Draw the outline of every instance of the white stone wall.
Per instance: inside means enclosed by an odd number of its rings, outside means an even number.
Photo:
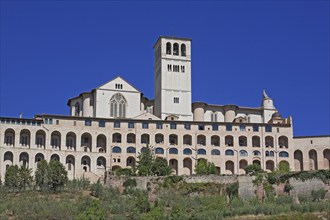
[[[240,162],[246,162],[247,165],[257,161],[261,164],[262,168],[266,169],[266,163],[270,161],[273,165],[272,169],[276,169],[278,163],[282,161],[287,161],[290,165],[291,169],[294,170],[294,164],[293,155],[294,147],[292,139],[292,127],[285,125],[273,125],[273,132],[265,132],[264,124],[259,124],[259,132],[254,132],[252,128],[252,124],[246,124],[246,131],[240,131],[239,124],[232,124],[232,131],[226,131],[226,125],[219,123],[219,130],[213,130],[211,123],[197,122],[199,123],[185,122],[176,121],[177,125],[176,129],[171,129],[171,121],[137,120],[133,120],[135,124],[134,128],[128,128],[128,120],[121,120],[120,128],[114,128],[114,120],[108,119],[104,127],[99,127],[99,119],[91,118],[51,116],[53,115],[44,115],[44,120],[52,118],[52,124],[32,125],[24,125],[20,122],[25,119],[14,119],[14,123],[6,123],[6,120],[1,123],[0,143],[1,169],[1,174],[4,178],[6,164],[20,164],[19,158],[21,153],[26,152],[29,156],[29,167],[35,171],[36,167],[35,157],[37,153],[42,153],[46,160],[50,160],[51,156],[56,153],[59,157],[61,162],[68,168],[67,157],[71,156],[75,158],[75,162],[69,174],[70,179],[84,176],[95,177],[101,177],[104,171],[121,167],[126,167],[128,158],[136,160],[138,155],[142,148],[148,145],[142,142],[142,135],[149,135],[149,144],[155,148],[159,147],[164,150],[164,154],[156,155],[166,158],[178,175],[194,173],[194,167],[197,159],[204,158],[215,163],[220,173],[225,174],[235,173],[244,174],[243,167],[240,167]],[[20,146],[20,132],[24,129],[30,131],[30,146]],[[15,146],[10,146],[5,144],[5,132],[12,128],[15,132]],[[36,145],[36,131],[44,130],[46,139],[45,146],[41,147]],[[53,148],[51,145],[51,136],[53,132],[58,132],[61,137],[60,148]],[[67,147],[66,138],[69,132],[75,133],[76,139],[76,147],[71,149]],[[97,139],[101,134],[106,138],[106,151],[100,152],[98,146]],[[279,136],[284,136],[288,138],[288,148],[281,149],[278,142]],[[274,138],[274,147],[265,147],[265,139],[268,135]],[[4,161],[4,156],[6,152],[11,152],[15,155],[13,162],[9,161]],[[252,137],[256,136],[260,138],[260,147],[254,147],[252,143]],[[87,172],[84,169],[83,159],[86,155],[90,160]],[[127,134],[133,134],[136,138],[136,143],[128,143]],[[233,146],[227,146],[225,140],[227,136],[232,136],[233,140]],[[91,148],[85,148],[84,138],[90,136]],[[106,161],[105,166],[97,166],[97,161],[102,156]],[[161,134],[165,137],[162,142],[156,143],[156,134]],[[245,137],[247,141],[246,146],[240,146],[239,137]],[[177,144],[170,144],[170,135],[175,135],[177,139]],[[279,157],[279,151],[284,151],[289,153],[289,157]],[[188,134],[191,138],[191,143],[185,144],[183,139]],[[219,146],[214,145],[211,140],[215,137],[220,139]],[[136,151],[134,154],[125,152],[128,147],[134,147]],[[121,153],[111,153],[115,146],[121,147]],[[114,142],[114,134],[121,135],[121,142]],[[191,149],[192,155],[185,155],[182,151],[186,148]],[[266,151],[274,151],[274,156],[266,157]],[[216,149],[220,151],[220,155],[212,155],[211,152]],[[234,155],[226,155],[226,150],[234,150]],[[248,154],[246,156],[238,154],[241,150],[245,150]],[[254,156],[252,152],[257,150],[260,151],[260,156]],[[85,120],[91,120],[91,126],[85,126]],[[162,123],[163,129],[157,129],[156,123]],[[170,154],[172,148],[178,150],[178,154]],[[206,155],[198,154],[200,149],[206,150]],[[148,123],[148,129],[142,128],[142,123]],[[187,130],[184,125],[190,123],[191,129]],[[205,141],[200,142],[199,137],[205,137]],[[228,166],[227,162],[233,163],[233,168]],[[204,130],[200,130],[200,125],[204,125]],[[192,164],[187,167],[187,160]]]

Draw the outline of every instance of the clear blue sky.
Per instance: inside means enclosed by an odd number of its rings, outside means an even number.
[[[192,38],[192,77],[193,101],[201,101],[217,104],[232,104],[254,107],[260,106],[262,90],[264,87],[280,112],[285,117],[293,115],[294,135],[316,135],[329,134],[330,115],[329,102],[329,1],[234,1],[150,2],[68,1],[7,1],[1,0],[1,116],[18,117],[21,111],[24,117],[32,117],[36,114],[69,114],[69,107],[65,105],[68,99],[78,95],[82,92],[91,90],[119,75],[128,81],[148,97],[153,99],[153,46],[159,35],[169,35]]]

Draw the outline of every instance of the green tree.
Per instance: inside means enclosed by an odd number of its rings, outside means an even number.
[[[25,167],[20,167],[20,168],[16,165],[14,166],[9,166],[5,174],[5,185],[11,188],[21,189],[25,189],[26,187],[31,185],[33,180],[33,177],[31,176],[32,170]]]
[[[46,190],[56,191],[61,187],[63,187],[67,182],[68,181],[67,172],[64,167],[62,163],[61,163],[57,160],[51,160],[48,164],[46,160],[41,160],[43,161],[38,162],[37,169],[35,173],[35,175],[36,185],[40,187],[43,190],[48,189]]]
[[[40,160],[37,165],[37,169],[35,173],[35,177],[36,185],[40,187],[42,189],[46,187],[48,187],[48,178],[47,180],[48,174],[47,175],[48,169],[48,164],[46,160]]]
[[[62,163],[61,163],[57,160],[51,160],[48,165],[47,170],[47,176],[48,186],[50,190],[55,191],[64,186],[68,180],[67,172],[65,168]]]
[[[205,159],[199,159],[197,162],[195,169],[196,174],[199,175],[203,175],[216,174],[216,168],[214,164],[209,162]]]
[[[139,154],[137,163],[137,167],[138,175],[143,176],[149,176],[153,174],[151,169],[154,161],[154,156],[152,151],[153,149],[149,146],[148,145],[145,149],[145,150],[143,153]]]
[[[247,165],[244,169],[247,175],[248,173],[250,176],[254,176],[260,173],[261,173],[265,172],[262,170],[260,165],[258,164],[249,164],[251,165]]]
[[[6,169],[5,178],[5,186],[9,187],[10,188],[18,188],[20,183],[19,171],[19,167],[16,165],[12,166],[9,166],[7,170]]]
[[[278,171],[281,173],[288,173],[290,170],[289,163],[282,161],[281,161],[278,166]]]
[[[24,189],[28,186],[31,186],[33,181],[33,178],[31,174],[32,174],[32,169],[30,169],[26,167],[23,166],[19,168],[19,187],[20,189]]]
[[[168,164],[166,159],[158,157],[158,158],[155,159],[152,165],[151,170],[154,175],[161,176],[166,176],[171,174],[172,173],[172,169],[171,168]]]

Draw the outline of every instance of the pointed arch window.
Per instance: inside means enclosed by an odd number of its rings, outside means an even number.
[[[125,118],[126,116],[126,110],[127,102],[123,95],[119,93],[116,94],[111,97],[110,102],[110,116],[115,118],[119,117],[121,118]]]

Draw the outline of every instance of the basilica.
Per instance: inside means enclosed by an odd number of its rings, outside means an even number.
[[[192,101],[191,74],[191,39],[160,36],[154,46],[154,98],[148,98],[127,81],[119,76],[92,90],[78,94],[68,100],[67,104],[70,109],[70,114],[66,116],[45,114],[37,115],[33,118],[13,118],[1,116],[0,143],[0,173],[3,180],[7,168],[11,165],[27,166],[35,171],[39,160],[58,160],[65,165],[70,179],[85,177],[94,180],[104,177],[106,172],[112,172],[119,168],[134,167],[138,157],[148,145],[152,147],[155,157],[162,157],[167,160],[175,175],[192,175],[197,161],[203,158],[215,164],[218,174],[245,174],[244,168],[250,164],[260,164],[263,169],[269,172],[277,169],[280,164],[286,163],[292,171],[330,169],[330,136],[314,136],[294,137],[292,116],[282,117],[273,100],[265,91],[261,91],[261,105],[256,107],[248,107],[233,105],[221,105]]]

